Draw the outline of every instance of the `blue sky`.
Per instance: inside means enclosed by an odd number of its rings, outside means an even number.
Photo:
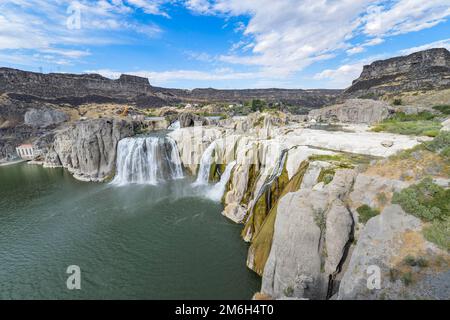
[[[450,2],[446,0],[276,0],[81,0],[77,1],[59,0],[7,0],[0,3],[0,65],[33,71],[85,73],[95,72],[114,79],[123,72],[148,77],[152,85],[182,88],[208,87],[223,88],[261,88],[274,87],[297,88],[345,88],[360,74],[363,65],[374,61],[434,47],[450,47]]]

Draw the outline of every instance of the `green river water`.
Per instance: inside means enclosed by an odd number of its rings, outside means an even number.
[[[222,206],[218,203],[202,198],[191,187],[191,179],[178,180],[154,186],[131,185],[120,187],[105,184],[77,182],[65,169],[45,169],[40,166],[23,164],[0,167],[0,299],[248,299],[259,289],[260,279],[245,266],[247,246],[239,236],[242,226],[231,223],[220,214]],[[66,286],[67,275],[66,270],[69,265],[78,265],[81,269],[81,290],[68,290]]]

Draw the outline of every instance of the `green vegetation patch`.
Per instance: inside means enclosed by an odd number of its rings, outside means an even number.
[[[394,194],[392,202],[400,205],[406,212],[415,216],[425,221],[443,220],[450,216],[450,189],[445,189],[432,182],[432,178],[425,178],[419,183],[404,189],[400,192]]]
[[[444,250],[450,251],[450,217],[448,217],[443,221],[436,220],[432,222],[429,226],[424,227],[423,232],[425,239],[435,244],[439,247]]]
[[[392,118],[385,120],[372,128],[372,131],[377,132],[388,132],[397,134],[410,135],[428,136],[433,137],[437,136],[441,127],[441,124],[439,120],[435,119],[435,115],[427,111],[416,114],[406,114],[402,112],[396,113]]]
[[[370,206],[366,205],[362,205],[356,209],[359,215],[359,222],[366,224],[369,219],[376,216],[380,213],[379,210],[371,208]]]
[[[431,178],[426,178],[418,184],[413,185],[399,192],[394,194],[392,202],[401,205],[405,211],[427,222],[432,223],[423,228],[424,237],[429,241],[434,243],[441,248],[445,250],[450,250],[450,189],[445,189],[433,183]]]
[[[432,141],[424,143],[424,147],[428,150],[439,154],[446,160],[450,160],[450,132],[448,131],[441,131]]]
[[[450,115],[450,105],[437,105],[433,107],[433,109],[438,111],[446,115]]]

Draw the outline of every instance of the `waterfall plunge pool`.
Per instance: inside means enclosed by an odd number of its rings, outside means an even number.
[[[47,169],[37,165],[18,164],[0,168],[0,255],[1,259],[0,278],[0,299],[250,299],[253,293],[259,290],[260,278],[245,266],[247,246],[240,237],[241,225],[234,224],[220,214],[222,207],[219,202],[209,200],[202,195],[204,189],[191,186],[195,178],[189,177],[163,182],[155,186],[134,184],[116,186],[109,184],[86,183],[75,180],[65,169]],[[67,276],[66,270],[69,265],[78,265],[81,269],[81,290],[67,290],[66,285]]]

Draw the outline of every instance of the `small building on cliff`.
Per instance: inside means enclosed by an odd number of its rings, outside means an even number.
[[[22,144],[16,148],[16,151],[19,157],[25,160],[32,160],[34,157],[34,153],[33,146],[30,144]]]

